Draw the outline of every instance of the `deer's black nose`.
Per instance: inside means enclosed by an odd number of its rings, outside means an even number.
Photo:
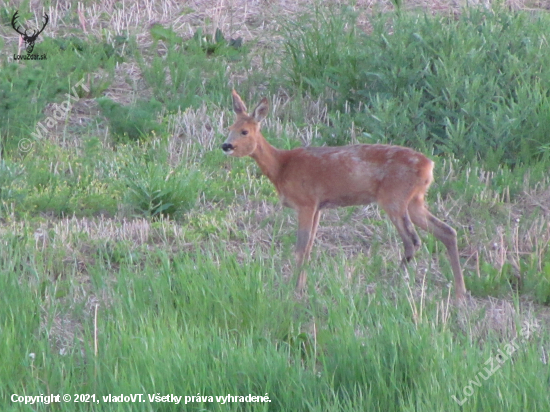
[[[233,145],[229,143],[223,143],[221,147],[223,151],[226,151],[224,152],[230,151],[234,149]]]

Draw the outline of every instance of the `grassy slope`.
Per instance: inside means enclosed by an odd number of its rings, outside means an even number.
[[[48,410],[47,406],[24,407],[9,400],[10,394],[95,394],[103,410],[447,410],[547,410],[548,308],[536,303],[547,298],[539,283],[523,285],[520,298],[512,291],[517,273],[529,281],[548,269],[548,182],[540,171],[526,169],[538,183],[503,170],[491,174],[475,167],[458,171],[457,162],[438,160],[436,182],[430,196],[430,208],[458,228],[472,300],[463,307],[454,307],[449,300],[450,270],[441,246],[426,235],[415,265],[414,278],[407,282],[398,270],[401,243],[394,229],[374,206],[325,213],[310,268],[308,298],[295,300],[291,270],[295,220],[292,212],[279,207],[270,185],[249,159],[226,160],[216,149],[230,122],[228,87],[237,85],[252,97],[265,93],[270,84],[256,71],[267,63],[275,64],[272,51],[279,50],[278,4],[248,7],[239,2],[224,5],[195,2],[183,7],[166,2],[127,9],[104,1],[102,8],[84,8],[86,32],[117,47],[115,36],[129,31],[137,40],[123,44],[153,62],[150,22],[159,21],[186,39],[199,27],[211,32],[215,26],[233,38],[241,36],[255,45],[248,57],[228,61],[231,69],[219,90],[206,90],[210,99],[203,104],[190,98],[188,109],[165,116],[163,136],[141,144],[114,144],[94,98],[104,95],[124,104],[155,95],[155,89],[142,78],[140,63],[129,53],[118,66],[100,62],[88,82],[93,91],[75,104],[68,121],[55,127],[27,153],[11,149],[2,172],[14,194],[6,194],[1,232],[0,360],[0,405],[2,410]],[[195,207],[177,220],[148,221],[117,205],[126,194],[125,170],[143,171],[143,158],[166,167],[148,172],[185,179],[185,169],[198,170],[206,184]],[[266,135],[280,148],[313,141],[318,125],[328,124],[323,100],[289,98],[282,88],[272,99],[273,114],[266,122]],[[269,395],[271,403],[192,403],[184,407],[161,403],[104,404],[102,396],[134,393],[189,395]],[[56,4],[48,35],[56,39],[83,30],[78,15]],[[489,378],[484,379],[500,350],[514,352]],[[137,179],[148,191],[158,179],[146,173]],[[10,28],[2,27],[7,49],[16,47]],[[89,405],[61,404],[59,410],[90,410]],[[76,212],[78,217],[59,218],[59,214]],[[24,202],[16,203],[18,193],[26,193]],[[162,54],[169,39],[158,43]],[[512,198],[500,186],[512,187]],[[461,408],[453,398],[466,401]],[[297,8],[284,10],[291,17]],[[210,64],[197,58],[196,64]]]

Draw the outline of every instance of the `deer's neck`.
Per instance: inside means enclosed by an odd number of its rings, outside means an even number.
[[[277,149],[268,143],[261,134],[255,151],[250,156],[255,160],[262,171],[270,180],[273,183],[277,186],[278,178],[281,167],[281,155],[283,151]]]

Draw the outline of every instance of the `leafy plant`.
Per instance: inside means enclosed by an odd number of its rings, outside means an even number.
[[[151,36],[156,43],[160,40],[168,43],[169,44],[173,44],[182,43],[183,39],[179,36],[177,34],[172,28],[166,28],[159,23],[156,23],[151,26],[150,31]]]
[[[160,133],[163,129],[162,125],[156,122],[156,116],[161,108],[161,103],[152,98],[150,101],[140,100],[133,104],[128,106],[124,106],[107,98],[101,98],[97,100],[102,113],[108,121],[111,129],[110,131],[117,141],[128,139],[133,141],[140,140],[152,133]]]
[[[232,49],[238,50],[243,46],[243,40],[241,36],[236,39],[232,38],[228,40],[225,38],[222,32],[218,27],[216,30],[214,36],[208,34],[204,34],[202,28],[199,28],[194,34],[192,41],[196,43],[201,49],[209,55],[223,52]]]
[[[135,162],[125,169],[122,181],[126,187],[125,202],[135,213],[151,218],[157,218],[164,216],[179,217],[193,208],[197,201],[203,182],[202,174],[198,171],[188,170],[183,167],[171,170],[166,165],[153,162],[142,164]]]
[[[503,295],[511,290],[511,284],[513,277],[513,267],[508,262],[500,268],[496,268],[488,262],[482,261],[480,264],[480,270],[481,276],[470,276],[467,286],[468,290],[474,295],[481,296],[498,296]]]
[[[338,113],[349,113],[349,123],[366,134],[368,141],[385,141],[408,145],[437,154],[451,153],[467,162],[478,159],[491,171],[503,164],[511,166],[540,159],[550,141],[550,56],[542,51],[544,47],[540,39],[547,38],[550,18],[543,14],[534,16],[520,12],[467,10],[458,17],[433,17],[404,14],[372,16],[373,31],[367,35],[357,29],[356,14],[347,7],[337,9],[319,8],[299,22],[287,24],[285,46],[286,50],[285,77],[293,86],[311,95],[324,97],[331,110],[330,124]],[[388,19],[393,30],[388,32]]]

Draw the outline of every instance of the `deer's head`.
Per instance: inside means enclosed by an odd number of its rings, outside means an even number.
[[[249,156],[253,154],[257,147],[258,138],[261,138],[260,129],[261,122],[266,116],[269,110],[269,106],[267,98],[263,98],[253,111],[252,115],[248,115],[246,107],[242,100],[235,90],[232,91],[233,104],[233,108],[236,115],[236,120],[234,124],[229,127],[229,134],[226,140],[221,147],[226,154],[237,157]]]

